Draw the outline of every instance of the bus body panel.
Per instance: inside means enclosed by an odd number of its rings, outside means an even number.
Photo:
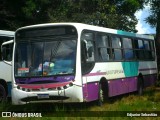
[[[108,85],[109,97],[110,97],[127,93],[137,91],[138,79],[139,72],[140,73],[142,73],[144,80],[144,87],[147,87],[155,84],[157,76],[156,62],[117,62],[115,63],[109,62],[107,63],[96,63],[94,68],[90,73],[83,76],[83,91],[86,101],[92,101],[98,99],[99,81],[104,77],[108,81]],[[147,64],[148,66],[145,65]]]
[[[2,60],[2,53],[0,59],[0,81],[3,80],[7,86],[6,90],[7,89],[6,93],[7,92],[8,93],[7,96],[10,97],[11,95],[11,88],[12,74],[11,76],[12,72],[12,68],[11,61],[6,61]],[[9,42],[13,43],[12,39],[14,39],[14,33],[16,32],[12,31],[0,30],[0,42],[1,46],[5,44],[9,44],[11,43],[7,43]],[[12,50],[13,52],[13,48],[11,48]]]
[[[53,90],[47,91],[43,90],[36,92],[28,92],[14,88],[12,90],[12,104],[17,105],[29,103],[47,102],[56,102],[60,103],[67,102],[83,102],[83,97],[82,99],[79,95],[82,91],[82,87],[74,85],[74,86],[61,90]],[[47,95],[47,98],[37,98],[41,95]],[[73,92],[74,91],[76,92]]]
[[[15,104],[23,104],[35,102],[45,102],[51,100],[49,99],[38,99],[38,94],[46,95],[48,93],[49,97],[54,98],[49,102],[87,102],[95,100],[97,100],[99,95],[99,87],[100,81],[103,77],[107,80],[108,88],[108,96],[110,97],[126,93],[131,92],[137,91],[138,85],[138,78],[139,74],[142,74],[144,79],[144,87],[149,86],[154,84],[156,79],[157,69],[156,60],[151,60],[147,61],[137,60],[123,61],[125,60],[116,61],[112,61],[112,60],[104,62],[94,61],[95,63],[92,69],[87,73],[82,73],[81,46],[81,34],[82,36],[84,30],[93,31],[99,33],[97,32],[102,32],[104,33],[113,35],[129,37],[135,39],[135,38],[140,39],[145,39],[149,41],[153,41],[153,37],[151,36],[136,34],[122,31],[105,28],[77,23],[55,23],[51,24],[43,24],[24,27],[21,28],[16,31],[17,34],[23,30],[46,27],[50,27],[68,25],[74,26],[76,28],[78,36],[77,42],[76,55],[76,70],[74,80],[72,80],[72,82],[73,86],[66,88],[63,86],[57,86],[55,90],[49,91],[50,90],[42,91],[40,88],[39,91],[33,91],[27,92],[27,89],[21,88],[19,88],[15,81],[15,77],[13,73],[13,77],[12,96],[12,103]],[[15,38],[15,41],[14,50],[16,47],[17,42]],[[33,96],[34,100],[33,101],[28,98],[32,98]],[[24,99],[28,101],[24,103]],[[59,90],[58,87],[63,87]],[[14,59],[12,63],[15,63]],[[28,85],[33,87],[32,83],[31,85]],[[56,98],[58,94],[59,98]],[[14,73],[14,68],[12,72]],[[64,99],[60,99],[63,98],[64,96]]]
[[[0,63],[1,70],[0,68],[0,79],[2,79],[6,81],[7,82],[11,82],[11,71],[12,67],[11,69],[12,66],[3,62],[2,60]]]

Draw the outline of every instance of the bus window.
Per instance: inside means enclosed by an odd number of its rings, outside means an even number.
[[[150,42],[145,40],[144,43],[145,52],[144,50],[145,55],[145,59],[152,59],[152,53],[149,43]]]
[[[132,40],[129,38],[123,38],[123,43],[124,53],[124,57],[126,60],[130,60],[134,58],[134,55],[133,51],[132,47],[133,49],[132,44]]]
[[[82,40],[81,45],[82,43],[82,49],[81,47],[82,51],[82,55],[86,60],[86,61],[90,62],[94,61],[94,53],[93,38],[93,33],[83,33],[82,36]]]
[[[115,36],[113,36],[111,37],[112,43],[112,53],[114,57],[115,60],[121,60],[122,58],[122,53],[121,44],[122,46],[120,38]]]
[[[100,60],[101,61],[107,61],[111,59],[110,45],[109,36],[105,35],[107,34],[102,33],[98,33],[96,37],[96,41],[98,49],[98,57]]]
[[[155,54],[154,49],[154,45],[153,41],[150,41],[150,46],[152,54],[152,59],[155,59]]]
[[[138,40],[138,48],[140,49],[144,49],[143,41],[142,40]]]
[[[114,49],[114,59],[117,60],[121,60],[122,58],[122,53],[121,49]]]
[[[150,50],[149,43],[149,41],[144,41],[144,46],[145,50]]]
[[[123,38],[123,48],[127,48],[130,49],[128,48],[132,49],[132,43],[131,39],[127,38]]]
[[[94,51],[93,36],[94,34],[91,32],[85,31],[82,33],[81,40],[81,54],[82,70],[82,74],[89,72],[92,68],[94,64]]]
[[[143,60],[145,56],[144,55],[144,48],[143,41],[141,40],[136,40],[134,41],[136,52],[135,50],[136,56],[136,58],[140,60]]]
[[[112,48],[121,48],[121,41],[119,37],[113,36],[111,37],[112,41]]]

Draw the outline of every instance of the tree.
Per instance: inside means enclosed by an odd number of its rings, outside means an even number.
[[[160,46],[160,2],[159,4],[160,1],[156,0],[147,0],[147,2],[145,2],[150,4],[150,13],[149,17],[146,18],[146,22],[150,24],[152,27],[156,27],[156,41]]]
[[[135,16],[134,15],[135,12],[143,7],[143,1],[135,0],[69,0],[63,3],[61,2],[58,8],[50,7],[48,14],[49,14],[50,22],[59,22],[67,21],[74,22],[78,22],[96,25],[105,27],[109,27],[111,28],[124,30],[128,31],[137,32],[136,28],[135,30],[135,25],[137,24],[137,20]]]
[[[12,15],[8,9],[7,5],[7,1],[3,0],[0,0],[0,4],[1,2],[0,7],[0,17],[1,15],[0,24],[1,22],[0,27],[2,29],[7,29],[5,30],[10,29],[11,29],[10,25],[12,24],[12,18],[14,17],[13,13]]]
[[[35,24],[50,22],[78,22],[96,25],[106,27],[123,30],[129,31],[136,32],[135,25],[137,24],[137,20],[134,14],[139,9],[143,8],[143,3],[145,3],[141,0],[25,0],[27,1],[21,0],[6,0],[2,6],[4,11],[6,11],[4,15],[2,18],[5,24],[2,28],[16,29],[19,27],[28,25]],[[10,17],[5,17],[8,16]]]
[[[160,51],[159,53],[160,49],[160,1],[158,0],[146,0],[147,5],[149,2],[150,6],[150,13],[149,17],[146,18],[146,22],[150,24],[152,27],[156,27],[155,43],[156,43],[157,62],[158,70],[160,70]],[[160,86],[160,76],[158,73],[158,78],[159,78],[157,82],[157,85]]]
[[[159,53],[160,49],[160,1],[158,0],[146,0],[146,3],[150,5],[150,13],[149,17],[146,18],[146,22],[150,24],[152,27],[156,27],[156,34],[155,39],[157,51],[157,58],[158,64],[158,68],[160,68],[160,61],[159,63],[160,59],[160,51]]]

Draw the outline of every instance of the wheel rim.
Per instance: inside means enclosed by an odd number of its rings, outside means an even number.
[[[102,101],[104,101],[103,95],[103,91],[101,87],[100,88],[100,101],[104,102]]]
[[[103,104],[104,100],[104,93],[102,89],[102,85],[100,83],[99,88],[99,105],[101,106]]]
[[[143,78],[139,77],[138,80],[138,95],[142,95],[143,93]]]
[[[139,88],[138,93],[139,91],[139,95],[142,95],[143,91],[142,85],[140,85]]]

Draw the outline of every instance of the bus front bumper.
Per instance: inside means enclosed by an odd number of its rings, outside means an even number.
[[[66,103],[64,102],[83,102],[83,98],[80,94],[79,96],[76,92],[74,92],[77,86],[73,87],[68,88],[68,89],[53,91],[45,91],[31,92],[27,92],[16,88],[12,88],[12,104],[15,105],[19,105],[31,103],[40,103],[57,102],[62,103],[62,102]],[[79,89],[81,89],[80,87]]]

